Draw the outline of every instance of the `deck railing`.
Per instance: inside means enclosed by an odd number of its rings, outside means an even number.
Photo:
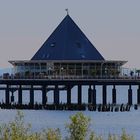
[[[2,75],[1,74],[0,79],[6,80],[7,79],[45,79],[43,80],[47,79],[46,80],[60,79],[64,80],[62,79],[76,79],[74,80],[79,79],[121,79],[119,80],[123,79],[130,80],[128,79],[132,80],[130,79],[135,80],[136,78],[136,80],[140,79],[140,76],[129,76],[125,75],[124,77],[124,75],[114,76],[89,76],[91,75],[87,76],[83,76],[79,75],[78,76],[74,75],[56,75],[40,76],[41,75],[33,76],[23,76],[7,75]]]
[[[140,70],[125,68],[121,68],[120,72],[118,74],[110,75],[106,73],[105,72],[103,76],[103,73],[101,73],[98,75],[93,74],[91,75],[92,74],[88,75],[84,75],[83,72],[81,76],[81,74],[77,75],[73,74],[74,75],[61,73],[57,75],[52,73],[50,73],[46,74],[41,72],[37,74],[33,73],[15,73],[15,75],[13,71],[13,74],[7,73],[5,73],[0,76],[0,79],[131,79],[135,80],[136,79],[140,79]]]

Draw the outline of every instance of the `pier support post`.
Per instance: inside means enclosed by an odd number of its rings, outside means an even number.
[[[116,89],[114,84],[112,91],[112,104],[116,104]]]
[[[132,91],[131,86],[130,84],[128,91],[128,104],[131,105],[132,105]]]
[[[137,104],[140,104],[140,86],[139,84],[137,91]]]
[[[15,102],[14,101],[14,96],[12,91],[11,99],[11,103]]]
[[[78,85],[78,105],[81,105],[82,103],[82,86],[80,85]]]
[[[94,84],[93,87],[93,91],[92,89],[93,95],[92,104],[95,105],[96,105],[96,89]]]
[[[9,101],[10,96],[9,93],[9,85],[7,85],[5,92],[5,102],[7,106],[10,102]]]
[[[71,104],[71,87],[69,86],[67,86],[67,104]]]
[[[103,105],[106,105],[107,103],[107,86],[105,85],[103,85],[103,96],[102,97]]]
[[[18,91],[18,104],[22,105],[20,104],[22,104],[22,88],[20,84]]]
[[[43,106],[46,105],[47,100],[46,93],[46,86],[44,84],[42,87],[42,104]]]
[[[33,105],[34,105],[34,92],[33,85],[31,85],[30,94],[30,104]]]
[[[91,86],[90,84],[88,91],[88,104],[91,104],[92,102],[92,91]]]
[[[54,104],[59,104],[59,90],[58,85],[55,85],[54,96]]]

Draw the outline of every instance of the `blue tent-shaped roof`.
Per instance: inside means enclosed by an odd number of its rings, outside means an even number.
[[[31,60],[104,60],[104,59],[100,53],[98,51],[92,44],[80,29],[71,18],[68,14],[54,31],[41,47],[37,52],[32,58]]]

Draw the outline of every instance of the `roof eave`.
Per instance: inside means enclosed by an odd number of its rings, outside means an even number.
[[[80,62],[85,63],[116,63],[120,65],[123,65],[127,63],[129,61],[117,60],[12,60],[7,62],[11,63],[10,64],[14,65],[18,63],[18,64],[23,63],[44,63],[45,61],[45,63],[49,62],[60,63],[82,63]]]

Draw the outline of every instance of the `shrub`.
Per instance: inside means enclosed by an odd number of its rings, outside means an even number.
[[[70,123],[66,125],[67,131],[68,129],[69,137],[67,137],[71,140],[85,140],[85,139],[87,135],[90,121],[90,118],[87,117],[82,114],[84,113],[79,112],[74,115],[70,117]]]
[[[30,134],[30,130],[31,126],[29,125],[25,126],[25,124],[23,118],[24,118],[23,113],[22,113],[18,111],[14,121],[7,124],[4,124],[0,126],[0,140],[27,140],[27,139]]]
[[[125,130],[123,128],[122,132],[121,137],[120,136],[121,140],[134,140],[133,136],[127,134]]]
[[[42,135],[42,139],[45,140],[61,140],[61,134],[59,129],[57,129],[59,128],[55,129],[50,128],[46,130],[43,130]]]
[[[32,132],[31,129],[31,125],[29,124],[25,125],[24,120],[24,116],[22,112],[18,111],[14,121],[7,123],[9,124],[4,124],[0,126],[0,140],[61,140],[61,136],[60,131],[59,129],[47,129],[40,132]]]
[[[11,122],[7,124],[0,125],[0,140],[62,140],[60,130],[58,129],[46,129],[40,132],[32,132],[31,129],[31,124],[25,125],[24,120],[24,114],[19,111],[18,111],[14,121]],[[66,140],[103,140],[102,136],[98,136],[93,132],[89,133],[90,118],[83,115],[84,114],[80,112],[70,117],[70,123],[67,124],[66,127],[68,131],[68,137],[66,137]],[[114,135],[109,134],[108,139],[109,140],[134,140],[133,136],[129,135],[124,131],[126,130],[122,130],[122,134],[120,136]]]

